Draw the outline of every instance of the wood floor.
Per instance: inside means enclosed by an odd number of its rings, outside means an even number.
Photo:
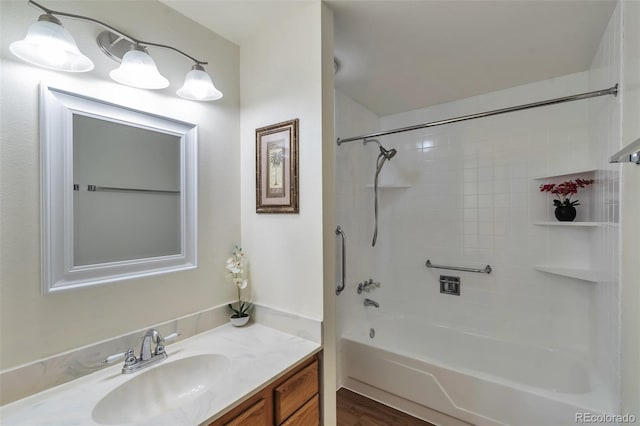
[[[337,392],[337,426],[435,426],[430,423],[421,420],[348,390],[341,387]]]

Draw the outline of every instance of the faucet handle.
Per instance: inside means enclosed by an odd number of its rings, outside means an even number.
[[[164,342],[173,340],[182,335],[179,333],[175,332],[163,338],[160,336],[156,347],[154,351],[155,355],[159,355],[165,352]]]
[[[364,292],[369,293],[370,292],[372,288],[377,288],[381,287],[379,282],[374,282],[372,278],[368,279],[363,282],[358,284],[357,291],[358,294],[361,294],[364,290]]]
[[[130,366],[137,363],[138,359],[135,357],[134,350],[130,348],[126,353],[125,351],[125,366]]]
[[[111,363],[125,359],[125,363],[128,361],[131,356],[135,359],[134,353],[133,349],[130,349],[125,352],[114,354],[109,356],[105,359],[100,362],[103,364],[111,364]]]
[[[180,336],[181,336],[181,333],[175,332],[163,338],[163,341],[170,341],[175,339]]]

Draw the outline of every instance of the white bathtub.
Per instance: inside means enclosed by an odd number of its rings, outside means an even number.
[[[416,325],[392,318],[380,317],[374,323],[355,326],[342,336],[341,343],[343,379],[345,386],[437,424],[447,424],[446,416],[432,416],[428,414],[439,412],[471,424],[482,425],[512,425],[551,426],[576,425],[576,413],[614,414],[612,399],[592,375],[584,363],[566,353],[514,343],[440,326]],[[375,338],[369,338],[370,327],[375,328]]]

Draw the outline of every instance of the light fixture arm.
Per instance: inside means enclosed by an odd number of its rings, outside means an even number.
[[[207,65],[209,62],[201,61],[182,51],[174,47],[167,45],[139,40],[105,23],[93,18],[84,16],[50,9],[40,4],[33,0],[28,0],[28,3],[40,9],[50,15],[56,15],[91,22],[103,27],[109,31],[137,45],[161,47],[172,50],[190,59],[197,64],[203,65]]]

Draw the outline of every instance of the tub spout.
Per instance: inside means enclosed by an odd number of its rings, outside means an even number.
[[[372,306],[376,308],[379,308],[379,303],[375,301],[368,298],[365,298],[364,301],[364,306]]]

